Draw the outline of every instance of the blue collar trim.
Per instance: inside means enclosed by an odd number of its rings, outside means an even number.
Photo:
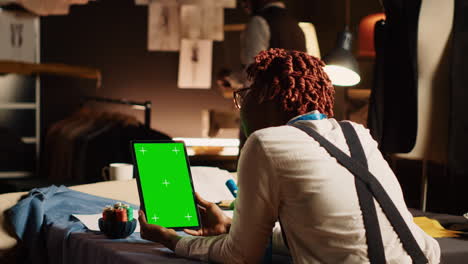
[[[314,113],[310,114],[306,114],[298,117],[292,120],[287,123],[289,125],[294,123],[298,121],[307,120],[322,120],[327,118],[328,117],[324,114],[320,113]]]

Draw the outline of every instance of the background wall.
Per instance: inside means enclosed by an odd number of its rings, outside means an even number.
[[[99,68],[103,74],[103,86],[99,89],[95,89],[95,82],[62,77],[42,77],[42,119],[43,135],[51,124],[68,116],[80,106],[84,95],[93,95],[142,101],[149,100],[153,101],[152,127],[173,136],[197,137],[201,136],[201,110],[206,109],[214,109],[230,111],[233,107],[231,100],[223,98],[215,87],[210,90],[185,90],[177,88],[178,52],[150,52],[146,50],[147,40],[147,6],[135,6],[133,0],[103,0],[83,6],[73,6],[69,16],[54,16],[41,18],[41,44],[42,62],[57,62]],[[314,1],[304,0],[285,1],[291,11],[299,20],[313,22],[316,27],[322,56],[333,47],[337,33],[344,28],[344,0]],[[214,49],[213,74],[223,67],[239,67],[239,33],[227,33],[225,42],[215,42]],[[378,0],[361,0],[352,2],[351,29],[355,31],[360,19],[367,14],[381,11]],[[248,19],[240,9],[225,11],[226,23],[244,23]],[[342,117],[343,92],[338,87],[336,108],[337,118]],[[363,62],[363,83],[361,87],[370,88],[366,74],[371,64]],[[118,109],[134,114],[142,119],[144,113],[122,107],[111,106],[113,110]],[[110,108],[99,104],[99,108]]]
[[[103,76],[103,87],[95,90],[95,84],[91,81],[67,78],[45,77],[42,82],[43,127],[47,128],[50,124],[67,116],[79,106],[84,95],[93,95],[142,101],[149,100],[153,101],[152,126],[173,136],[200,136],[201,132],[200,124],[201,110],[206,108],[229,109],[231,101],[223,98],[214,90],[184,90],[176,88],[179,52],[150,52],[146,51],[147,39],[147,7],[137,6],[130,0],[105,0],[98,2],[92,2],[85,6],[74,6],[69,16],[47,17],[42,18],[42,62],[60,62],[77,65],[93,67],[101,69]],[[137,116],[143,118],[143,112],[130,110]],[[117,106],[125,112],[129,108]],[[96,107],[107,108],[102,104]]]
[[[100,68],[103,74],[103,87],[97,90],[94,83],[90,81],[58,77],[42,76],[42,136],[51,124],[68,116],[79,107],[84,95],[94,95],[142,101],[149,100],[153,101],[152,126],[172,136],[201,137],[201,110],[210,108],[229,111],[233,109],[231,100],[223,98],[215,88],[208,90],[183,90],[177,88],[178,53],[164,52],[150,52],[146,51],[147,41],[147,6],[135,6],[133,0],[100,0],[84,6],[73,6],[69,16],[45,17],[41,18],[41,53],[43,62],[58,62]],[[284,0],[291,12],[298,20],[312,22],[316,28],[322,56],[332,49],[335,43],[337,33],[345,27],[345,0]],[[402,161],[394,164],[409,206],[417,207],[419,199],[421,163]],[[222,66],[239,67],[239,33],[226,33],[225,42],[214,42],[213,73],[217,72]],[[351,21],[350,28],[354,34],[354,49],[357,50],[357,28],[360,20],[366,15],[383,11],[378,0],[351,1]],[[373,60],[359,60],[362,81],[356,88],[371,89]],[[225,10],[226,24],[245,23],[248,18],[240,9],[232,10]],[[337,119],[342,119],[344,101],[343,90],[337,87],[335,110]],[[430,200],[431,210],[442,211],[446,206],[443,199]],[[113,110],[120,110],[134,114],[143,120],[143,113],[123,107],[111,106]],[[444,197],[444,190],[431,190],[441,184],[434,182],[430,187],[429,193],[433,193],[435,197]],[[429,170],[435,175],[442,174],[444,170],[432,164]],[[104,105],[96,105],[101,108],[111,108]]]

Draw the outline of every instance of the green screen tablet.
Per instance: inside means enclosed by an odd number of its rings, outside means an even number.
[[[132,141],[132,151],[136,168],[137,182],[141,205],[141,209],[145,212],[148,223],[155,224],[168,228],[179,230],[186,228],[194,229],[200,227],[199,216],[195,199],[191,174],[185,147],[184,142],[166,141]]]

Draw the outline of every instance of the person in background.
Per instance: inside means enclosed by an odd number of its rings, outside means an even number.
[[[290,15],[282,1],[268,0],[243,0],[242,3],[245,10],[251,17],[241,38],[241,63],[245,66],[251,64],[257,54],[261,51],[271,48],[281,48],[287,50],[306,51],[306,43],[304,33],[298,24],[299,22]]]
[[[251,17],[241,35],[241,46],[240,59],[242,66],[242,70],[234,73],[226,69],[221,70],[218,75],[217,83],[221,90],[231,92],[233,88],[235,90],[248,86],[248,81],[245,72],[245,67],[253,62],[254,57],[260,52],[272,48],[282,48],[288,50],[306,51],[306,42],[304,34],[297,21],[288,12],[285,5],[282,1],[274,0],[241,0],[241,5],[245,12]]]
[[[324,63],[319,59],[301,52],[270,49],[259,54],[247,70],[252,86],[235,92],[236,105],[240,107],[244,131],[248,138],[240,157],[238,169],[238,183],[239,189],[232,220],[224,215],[218,207],[197,195],[198,202],[201,207],[203,229],[185,231],[193,236],[180,237],[172,230],[146,223],[144,213],[140,212],[141,235],[145,239],[160,243],[184,257],[224,263],[259,263],[263,256],[276,221],[280,219],[294,263],[369,263],[367,232],[354,175],[329,154],[317,140],[292,125],[299,124],[315,131],[349,156],[350,150],[340,123],[333,119],[334,88],[323,69]],[[346,122],[355,131],[362,146],[369,172],[373,174],[395,206],[408,230],[407,235],[413,238],[414,245],[426,263],[438,263],[440,259],[440,249],[437,241],[430,237],[413,222],[413,218],[407,208],[397,179],[377,148],[377,144],[363,126],[350,122]],[[412,263],[412,259],[404,246],[399,234],[378,202],[375,206],[386,263]],[[273,247],[275,247],[275,237],[282,239],[279,233],[273,235]]]
[[[240,41],[241,50],[240,54],[241,70],[232,72],[231,70],[223,69],[218,73],[217,80],[217,84],[222,93],[231,95],[233,90],[237,90],[249,86],[249,82],[245,70],[246,66],[251,64],[258,53],[271,48],[282,48],[288,50],[306,51],[306,42],[304,34],[302,30],[299,26],[297,20],[290,15],[285,5],[282,1],[274,0],[241,0],[240,3],[245,12],[250,16],[245,29],[242,33]],[[241,150],[245,142],[246,138],[242,131],[242,127],[240,127],[240,132],[239,137],[240,143],[239,150]]]

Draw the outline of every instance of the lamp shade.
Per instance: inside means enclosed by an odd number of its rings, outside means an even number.
[[[326,64],[324,69],[332,81],[333,85],[344,86],[351,86],[355,85],[359,83],[361,79],[359,73],[359,69],[358,64],[351,51],[352,39],[352,35],[346,27],[344,31],[339,33],[338,35],[336,47],[329,53],[323,59]]]
[[[379,21],[385,19],[385,13],[377,13],[373,14],[367,16],[362,19],[359,25],[358,42],[358,56],[361,58],[375,58],[374,35],[375,24]]]

